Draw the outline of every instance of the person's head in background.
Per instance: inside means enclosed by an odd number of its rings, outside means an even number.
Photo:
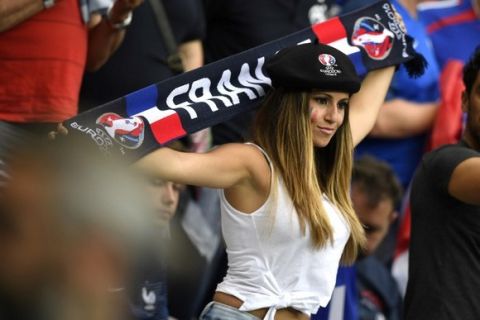
[[[364,156],[354,162],[351,186],[351,196],[353,207],[366,232],[367,244],[364,254],[369,255],[373,253],[385,237],[389,229],[390,225],[398,216],[396,209],[399,205],[402,197],[402,191],[400,183],[395,174],[388,164],[372,157]]]
[[[185,185],[180,184],[165,180],[160,177],[151,175],[149,176],[145,176],[145,186],[147,194],[152,201],[156,224],[161,227],[166,227],[175,214],[178,208],[181,192],[185,189]],[[169,148],[179,151],[188,151],[189,142],[188,139],[180,139],[168,144]]]
[[[467,113],[467,118],[465,130],[463,136],[463,140],[467,142],[469,146],[477,150],[480,150],[480,46],[478,46],[467,63],[465,65],[463,71],[463,81],[465,85],[465,90],[462,94],[462,110]]]
[[[47,312],[47,319],[121,319],[123,301],[116,301],[121,296],[111,294],[110,290],[122,287],[128,274],[131,263],[153,236],[151,210],[148,205],[148,199],[144,198],[141,185],[129,172],[128,167],[113,160],[103,159],[95,148],[84,148],[78,141],[72,140],[68,146],[60,144],[41,146],[29,145],[16,153],[11,163],[10,178],[5,187],[0,216],[0,296],[10,304],[13,310],[29,308],[38,312],[32,319],[41,319]]]

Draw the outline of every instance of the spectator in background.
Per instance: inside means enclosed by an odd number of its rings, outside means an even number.
[[[83,111],[121,97],[127,94],[178,74],[179,70],[172,70],[167,62],[169,53],[157,21],[156,13],[152,8],[152,0],[145,0],[133,14],[133,20],[126,35],[122,46],[118,49],[104,66],[95,73],[86,74],[83,81],[81,96],[81,107]],[[163,5],[174,39],[177,43],[184,71],[189,71],[203,65],[203,53],[202,40],[205,34],[204,18],[201,4],[196,0],[183,0],[171,1],[153,0]]]
[[[461,137],[465,118],[461,107],[461,95],[464,89],[462,78],[462,67],[476,46],[480,45],[480,21],[479,0],[468,0],[464,1],[421,1],[418,7],[419,18],[425,25],[441,69],[440,86],[441,100],[428,145],[428,152],[445,144],[452,144],[457,142]],[[392,272],[398,283],[404,296],[408,278],[408,248],[410,236],[410,209],[406,205],[397,237],[397,244],[394,262],[392,266]],[[410,203],[407,198],[405,203]]]
[[[398,215],[396,209],[401,201],[402,193],[400,182],[393,171],[387,163],[365,156],[355,161],[352,176],[351,198],[354,209],[365,230],[367,238],[367,245],[363,255],[355,263],[358,298],[359,320],[381,319],[398,320],[402,319],[402,298],[396,283],[389,271],[373,254],[387,234],[390,226],[396,220]]]
[[[462,94],[462,108],[467,114],[466,126],[461,141],[457,144],[443,146],[425,155],[413,180],[411,195],[411,209],[412,225],[410,242],[409,277],[405,301],[405,319],[460,319],[464,320],[477,319],[480,312],[480,307],[477,302],[478,290],[480,286],[480,255],[479,251],[480,235],[480,125],[480,48],[477,48],[463,70],[463,81],[466,89]]]
[[[183,249],[170,241],[169,225],[178,208],[181,190],[185,189],[183,185],[164,180],[158,176],[151,175],[149,176],[144,176],[144,189],[153,206],[156,234],[154,241],[150,245],[151,248],[134,263],[135,267],[133,273],[132,281],[127,288],[129,298],[132,312],[134,319],[143,320],[167,320],[169,315],[167,287],[168,283],[167,279],[168,251],[177,251]],[[176,141],[167,146],[176,150],[184,151],[187,149],[181,141]]]
[[[129,269],[152,239],[154,232],[152,228],[152,213],[146,198],[141,193],[141,184],[128,173],[124,164],[110,159],[100,158],[94,148],[84,147],[79,141],[69,140],[70,144],[47,146],[32,142],[14,150],[10,163],[9,179],[1,194],[0,205],[0,319],[31,320],[60,320],[69,319],[110,320],[129,319],[125,295],[122,288],[128,279]]]
[[[386,267],[373,254],[387,234],[391,224],[397,217],[396,207],[400,201],[402,194],[400,183],[395,174],[388,164],[369,156],[365,156],[354,161],[351,190],[351,197],[354,210],[365,229],[367,240],[366,249],[358,258],[355,264],[351,267],[343,267],[343,277],[338,277],[336,287],[331,301],[328,306],[312,318],[313,320],[330,319],[357,320],[368,320],[381,319],[398,320],[402,319],[402,299],[396,282]]]
[[[480,0],[451,1],[431,1],[420,1],[418,8],[419,19],[425,24],[427,32],[432,42],[437,60],[441,69],[443,69],[449,60],[453,59],[461,61],[465,63],[478,44],[480,44]],[[454,45],[451,44],[454,40]]]
[[[132,10],[142,2],[142,0],[116,0],[111,8],[103,18],[97,13],[90,14],[85,0],[3,0],[0,9],[0,121],[5,121],[27,130],[45,135],[55,128],[56,124],[77,114],[79,91],[84,70],[96,70],[103,64],[122,41],[125,27],[129,24]]]

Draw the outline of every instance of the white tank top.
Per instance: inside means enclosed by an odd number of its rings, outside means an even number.
[[[215,290],[235,296],[244,302],[238,310],[247,311],[263,308],[269,308],[265,319],[273,320],[277,309],[291,307],[308,315],[316,313],[320,306],[325,307],[330,299],[335,285],[338,266],[342,253],[350,234],[348,226],[338,210],[327,197],[323,195],[323,204],[332,225],[334,237],[333,246],[329,243],[321,249],[314,249],[311,242],[308,224],[304,235],[302,235],[297,213],[281,178],[279,178],[277,184],[271,183],[272,188],[276,185],[278,190],[275,198],[272,191],[264,204],[254,212],[247,214],[233,208],[226,199],[223,190],[220,191],[222,227],[222,232],[226,243],[228,259],[228,273]],[[270,213],[269,209],[276,197],[275,213]],[[264,151],[257,146],[264,153],[274,174],[270,160]]]

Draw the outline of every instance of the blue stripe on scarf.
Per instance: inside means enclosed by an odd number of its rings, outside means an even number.
[[[131,93],[125,96],[126,102],[126,111],[128,115],[136,114],[141,112],[156,105],[157,100],[158,96],[157,87],[156,85],[151,85],[139,91]]]

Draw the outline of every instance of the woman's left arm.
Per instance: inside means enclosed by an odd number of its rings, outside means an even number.
[[[381,106],[383,105],[385,97],[394,73],[396,67],[392,66],[369,72],[362,82],[360,91],[353,95],[350,100],[350,111],[349,115],[353,141],[355,147],[371,130],[375,123]]]

